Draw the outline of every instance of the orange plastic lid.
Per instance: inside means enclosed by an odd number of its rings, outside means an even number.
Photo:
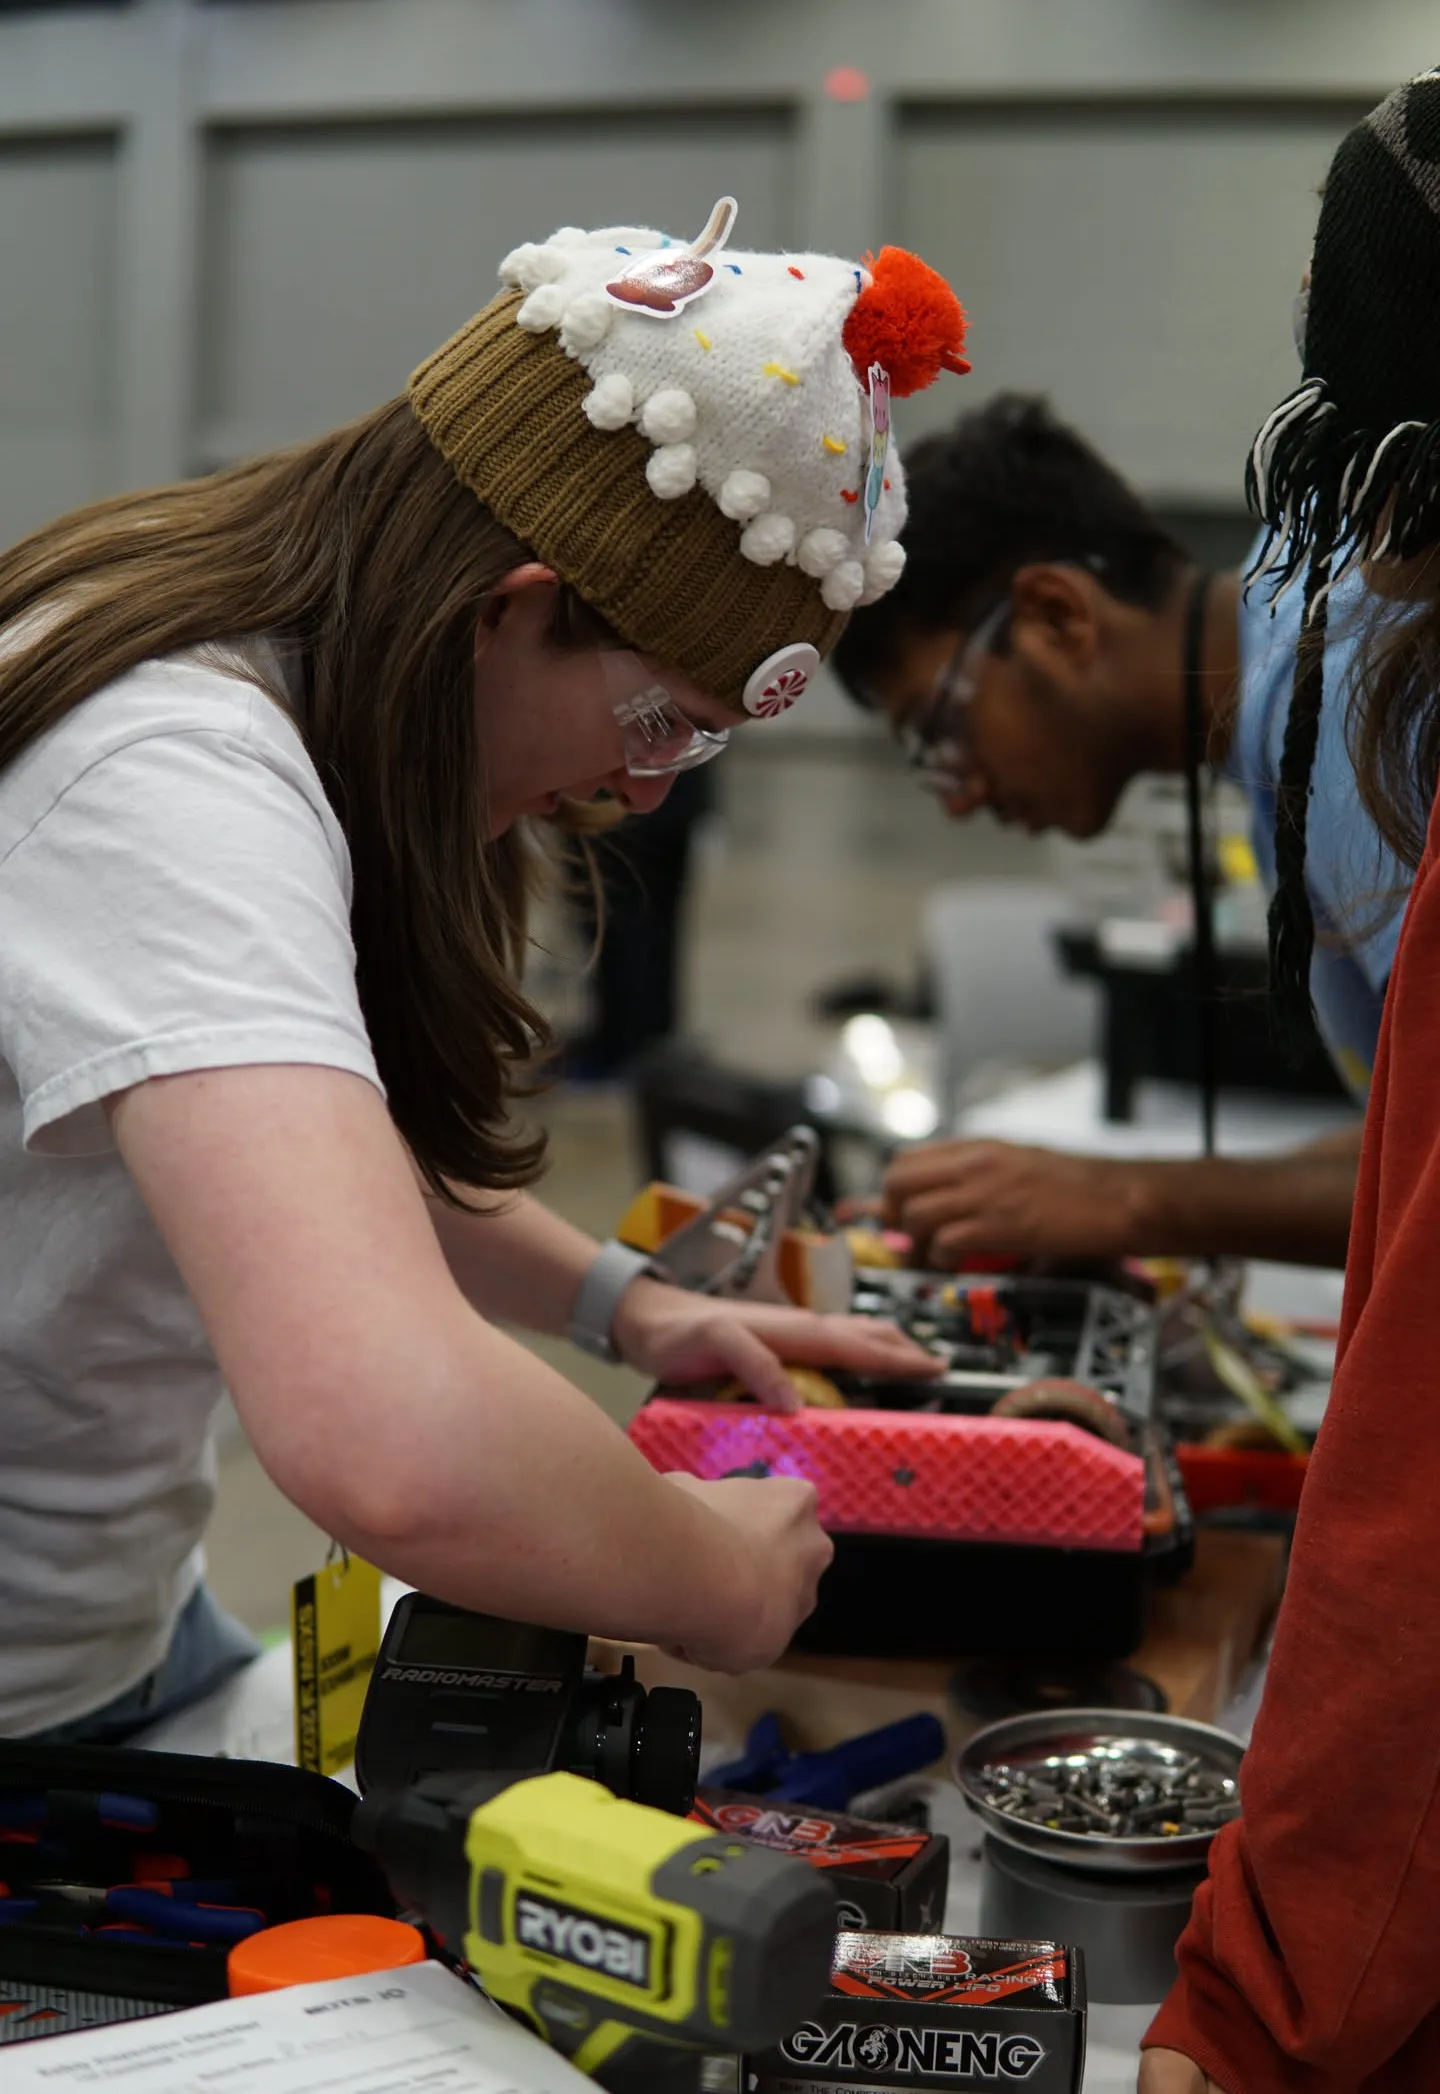
[[[423,1962],[427,1956],[421,1932],[404,1922],[366,1914],[334,1914],[293,1921],[262,1930],[232,1947],[228,1960],[229,1995],[242,1996],[305,1983],[364,1974]]]

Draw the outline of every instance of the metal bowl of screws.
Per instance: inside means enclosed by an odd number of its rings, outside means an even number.
[[[1214,1833],[1240,1813],[1237,1779],[1244,1748],[1240,1741],[1207,1724],[1167,1715],[1104,1709],[1061,1709],[1006,1719],[975,1733],[958,1753],[953,1772],[966,1801],[994,1836],[1050,1861],[1099,1872],[1120,1874],[1182,1868],[1203,1860]]]

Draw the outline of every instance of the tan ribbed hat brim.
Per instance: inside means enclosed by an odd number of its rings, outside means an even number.
[[[847,620],[823,604],[818,583],[791,565],[759,566],[739,553],[740,526],[722,513],[701,485],[675,500],[656,497],[644,474],[651,448],[637,430],[599,431],[582,411],[590,380],[552,335],[528,333],[514,322],[522,293],[499,296],[424,363],[409,381],[410,402],[424,429],[462,483],[639,651],[656,656],[737,712],[750,674],[775,650],[792,642],[811,642],[823,656],[833,647]]]

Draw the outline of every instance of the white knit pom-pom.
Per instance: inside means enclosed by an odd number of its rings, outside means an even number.
[[[652,452],[646,467],[646,478],[653,492],[662,499],[675,499],[688,493],[697,481],[697,461],[694,447],[687,443],[666,444]]]
[[[906,563],[906,547],[897,539],[881,540],[871,547],[864,559],[865,586],[859,601],[863,604],[872,603],[889,591],[898,581]]]
[[[850,611],[859,601],[865,588],[865,570],[859,561],[851,559],[843,562],[825,577],[821,586],[821,598],[828,608],[838,612]]]
[[[501,265],[502,279],[526,290],[532,290],[542,285],[555,282],[564,274],[567,266],[566,258],[550,244],[526,243],[512,252]]]
[[[769,511],[753,520],[741,535],[740,550],[743,556],[756,564],[771,565],[787,557],[795,546],[795,526],[790,518],[776,511]]]
[[[546,245],[553,247],[572,247],[584,244],[590,237],[585,229],[574,226],[564,226],[554,231]]]
[[[819,527],[810,531],[800,540],[797,550],[797,563],[804,573],[816,578],[824,577],[850,555],[851,546],[845,534],[831,527]]]
[[[657,444],[682,444],[695,433],[697,418],[695,402],[689,393],[681,388],[669,387],[656,392],[646,402],[639,416],[638,425],[643,434]]]
[[[630,422],[634,409],[633,384],[625,374],[612,372],[601,378],[584,400],[584,413],[595,428],[607,431],[617,430]]]
[[[586,292],[572,300],[565,311],[559,334],[560,345],[569,353],[585,352],[599,345],[608,332],[616,309],[611,302],[598,292]]]
[[[548,331],[559,324],[565,309],[564,295],[558,286],[552,283],[545,283],[530,293],[516,312],[516,324],[526,331],[537,333]]]
[[[723,514],[735,521],[746,522],[762,513],[768,506],[772,494],[771,483],[765,475],[755,471],[737,469],[729,473],[722,483],[718,497],[718,506]]]
[[[506,255],[498,269],[501,282],[511,287],[531,291],[548,280],[540,265],[541,247],[535,243],[523,243]]]

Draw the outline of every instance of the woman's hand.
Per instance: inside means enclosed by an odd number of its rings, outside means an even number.
[[[1227,2094],[1227,2090],[1205,2075],[1192,2060],[1172,2050],[1155,2048],[1143,2053],[1138,2077],[1137,2094]]]
[[[719,1301],[642,1277],[632,1283],[621,1297],[612,1325],[613,1338],[625,1362],[653,1379],[680,1384],[734,1375],[770,1410],[795,1411],[801,1400],[780,1362],[867,1374],[924,1377],[940,1373],[942,1364],[891,1325],[871,1318],[817,1314],[789,1307]]]
[[[675,1472],[664,1481],[698,1501],[726,1524],[736,1552],[734,1576],[719,1594],[712,1591],[710,1617],[670,1653],[705,1670],[734,1674],[765,1668],[781,1657],[801,1622],[814,1610],[819,1579],[833,1557],[833,1545],[818,1524],[814,1486],[794,1478],[702,1480]]]

